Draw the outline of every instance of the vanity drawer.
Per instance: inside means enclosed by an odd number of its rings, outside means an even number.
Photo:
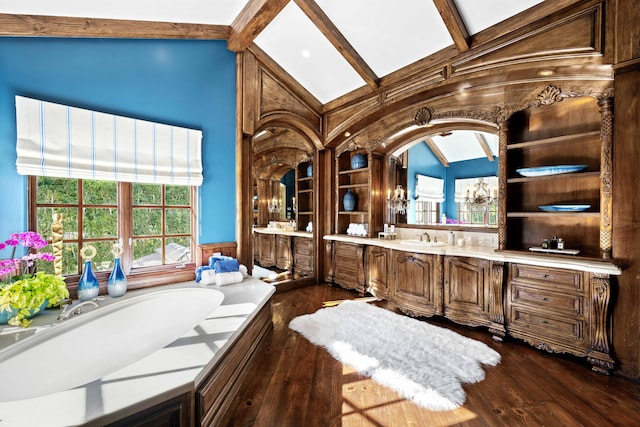
[[[566,346],[581,348],[587,344],[585,340],[586,321],[582,318],[576,317],[555,316],[551,313],[523,306],[514,306],[510,307],[508,328],[511,335],[518,337],[522,335],[530,337],[535,337],[535,339],[548,344],[552,342],[559,342]]]
[[[539,287],[570,292],[584,292],[584,276],[582,272],[570,270],[551,268],[517,264],[511,264],[510,271],[510,277],[512,282],[525,283],[539,286]]]
[[[294,250],[296,254],[302,255],[306,255],[310,256],[313,255],[313,248],[312,239],[301,237],[296,237],[294,240]]]
[[[348,289],[354,289],[363,292],[365,291],[364,270],[364,247],[361,245],[343,242],[334,242],[334,279],[335,283]]]
[[[585,300],[584,295],[577,293],[566,293],[558,292],[548,289],[543,289],[536,287],[526,285],[516,282],[512,282],[511,287],[511,303],[515,305],[524,305],[537,308],[541,310],[546,310],[572,317],[578,316],[580,317],[584,316],[585,310]]]

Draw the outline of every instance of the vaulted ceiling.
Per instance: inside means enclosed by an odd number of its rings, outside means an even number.
[[[461,53],[473,47],[475,35],[497,23],[519,14],[526,14],[528,9],[544,1],[540,0],[343,0],[144,0],[111,0],[107,2],[74,0],[0,0],[0,13],[9,14],[77,17],[192,24],[205,24],[203,37],[227,38],[229,50],[242,51],[254,43],[323,104],[361,87],[367,86],[375,89],[384,77],[451,46]]]

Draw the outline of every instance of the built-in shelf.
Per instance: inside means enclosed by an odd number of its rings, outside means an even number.
[[[573,212],[567,211],[565,212],[508,212],[507,215],[508,218],[515,218],[538,217],[551,217],[570,216],[578,218],[581,217],[593,217],[598,218],[601,214],[598,212]]]
[[[578,141],[594,137],[600,137],[600,131],[589,131],[580,133],[564,135],[541,139],[537,139],[535,140],[511,143],[507,146],[507,150],[519,149],[532,147],[545,146],[556,144],[562,144],[570,142]]]
[[[594,178],[599,179],[600,175],[600,171],[589,171],[587,172],[582,172],[559,174],[541,176],[533,177],[523,177],[509,178],[506,182],[510,184],[513,183],[521,183],[543,181],[556,181],[560,179],[575,179]]]

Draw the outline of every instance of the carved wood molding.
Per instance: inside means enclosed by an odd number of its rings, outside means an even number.
[[[489,304],[490,311],[489,316],[491,321],[503,328],[498,335],[505,336],[504,325],[503,291],[504,275],[504,262],[496,261],[492,261],[491,264],[490,283]]]
[[[612,257],[612,235],[613,231],[612,222],[612,203],[613,205],[612,192],[613,169],[612,160],[613,156],[612,152],[613,144],[613,99],[609,97],[599,99],[599,103],[601,116],[601,128],[600,132],[601,144],[601,152],[600,179],[601,177],[600,206],[601,219],[600,226],[600,246],[602,258],[609,259]]]
[[[420,127],[424,127],[434,121],[441,120],[472,120],[492,123],[498,126],[507,121],[509,117],[518,111],[552,105],[567,98],[585,97],[586,96],[593,97],[599,101],[613,98],[614,88],[608,88],[603,91],[599,91],[592,88],[575,88],[569,91],[564,92],[559,88],[553,85],[548,85],[537,94],[535,98],[526,100],[520,103],[516,106],[504,105],[497,106],[490,110],[457,110],[437,111],[433,108],[429,106],[425,106],[418,109],[413,118],[413,124]]]
[[[592,364],[592,369],[599,372],[608,373],[614,369],[615,363],[609,354],[610,352],[608,330],[610,291],[610,277],[608,274],[594,273],[591,278],[591,306],[592,328],[590,335],[591,339],[589,353],[587,356],[588,361]]]

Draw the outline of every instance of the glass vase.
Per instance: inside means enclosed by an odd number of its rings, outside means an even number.
[[[126,293],[127,289],[127,279],[121,266],[121,262],[119,256],[114,259],[114,266],[112,270],[108,279],[107,285],[107,289],[108,293],[111,297],[118,297],[122,296]]]
[[[91,263],[90,259],[89,261],[85,261],[83,272],[80,278],[78,283],[77,290],[78,297],[81,301],[85,301],[90,300],[98,296],[99,292],[99,284],[97,279],[92,270]]]

